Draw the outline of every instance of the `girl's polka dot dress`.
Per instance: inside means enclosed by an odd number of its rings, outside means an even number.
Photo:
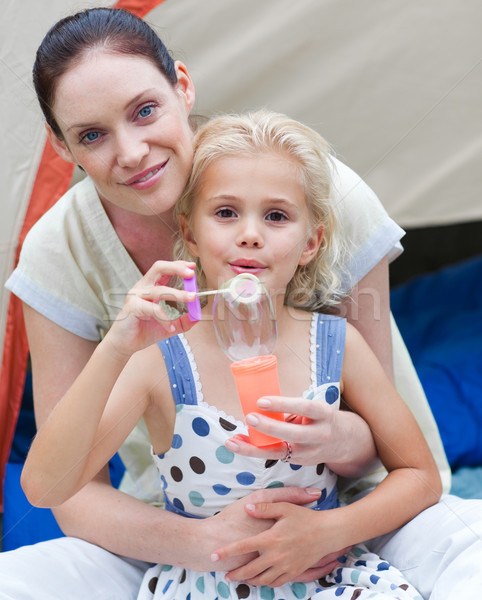
[[[224,442],[236,432],[248,434],[245,425],[204,402],[201,385],[193,355],[184,336],[179,335],[159,343],[167,368],[177,411],[172,446],[166,453],[153,457],[159,472],[167,509],[189,518],[201,518],[213,515],[230,503],[257,489],[286,486],[317,487],[323,491],[320,498],[311,508],[321,510],[337,507],[336,475],[322,464],[306,467],[275,460],[266,460],[239,456],[226,449]],[[240,582],[226,582],[223,572],[199,572],[167,565],[155,565],[146,571],[137,600],[240,600],[328,600],[335,597],[344,600],[376,598],[422,599],[397,569],[359,545],[343,559],[342,565],[325,578],[311,583],[292,582],[277,588],[262,586],[256,587]],[[312,384],[304,396],[317,401],[325,401],[338,409],[340,401],[339,383],[343,356],[346,321],[336,317],[314,314],[311,328],[311,357]]]

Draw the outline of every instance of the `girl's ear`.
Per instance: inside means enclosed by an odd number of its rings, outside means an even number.
[[[48,124],[45,124],[46,129],[48,137],[54,149],[61,158],[70,163],[77,164],[72,155],[68,147],[64,141],[59,139]]]
[[[195,98],[195,90],[194,85],[186,67],[181,61],[175,61],[175,68],[178,81],[177,80],[176,88],[178,92],[183,98],[189,114],[194,106]]]
[[[319,248],[323,238],[324,226],[320,225],[312,231],[306,243],[306,245],[302,253],[299,261],[299,265],[305,265],[309,263],[315,256]]]
[[[199,256],[197,244],[195,240],[193,232],[187,219],[185,215],[180,215],[178,216],[180,230],[183,240],[191,255],[195,258]]]

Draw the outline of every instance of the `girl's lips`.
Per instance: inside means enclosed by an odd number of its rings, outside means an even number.
[[[234,263],[230,263],[231,269],[237,274],[246,273],[250,273],[256,275],[262,272],[266,269],[266,266],[256,261],[250,260],[241,260]]]
[[[159,180],[163,173],[168,162],[168,160],[160,164],[145,170],[142,172],[137,174],[125,182],[124,185],[131,187],[135,189],[145,189],[150,187],[154,185]]]

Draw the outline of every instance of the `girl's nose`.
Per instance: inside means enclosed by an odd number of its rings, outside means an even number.
[[[241,224],[241,228],[238,237],[238,245],[245,247],[250,247],[259,248],[264,245],[263,238],[259,226],[251,220],[247,220]]]

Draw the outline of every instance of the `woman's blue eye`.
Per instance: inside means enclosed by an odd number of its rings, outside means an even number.
[[[152,111],[152,106],[145,106],[138,112],[139,116],[143,117],[147,117],[151,115]]]
[[[100,134],[99,132],[93,131],[91,132],[89,132],[82,137],[82,140],[84,140],[88,142],[93,142],[97,140],[99,138]]]

